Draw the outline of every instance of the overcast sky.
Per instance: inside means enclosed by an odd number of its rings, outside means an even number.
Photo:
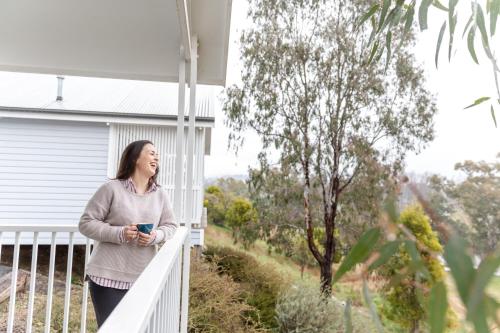
[[[455,163],[466,159],[477,160],[493,160],[500,151],[500,129],[495,128],[487,102],[479,107],[466,110],[463,108],[478,98],[484,96],[495,96],[491,67],[480,50],[479,40],[476,47],[481,65],[476,65],[470,58],[464,42],[458,39],[463,29],[459,27],[456,42],[458,51],[449,64],[447,60],[447,39],[443,40],[439,67],[437,71],[434,64],[434,54],[438,32],[445,16],[435,11],[430,16],[430,29],[420,35],[415,52],[417,58],[424,68],[428,81],[427,88],[435,94],[439,111],[435,119],[436,138],[419,155],[411,154],[407,159],[407,170],[420,173],[438,173],[451,176],[457,176],[453,168]],[[227,139],[229,132],[223,125],[224,117],[220,112],[216,118],[216,126],[212,139],[212,155],[206,159],[206,176],[211,177],[234,174],[246,174],[249,166],[256,166],[257,155],[261,148],[258,137],[250,132],[246,133],[246,143],[236,157],[233,151],[227,151]],[[246,0],[233,0],[232,17],[227,75],[227,85],[240,82],[241,66],[239,60],[239,48],[238,41],[242,30],[250,24],[246,18]],[[497,119],[500,126],[500,108],[497,104]],[[494,43],[499,46],[498,35]]]
[[[439,28],[446,17],[445,12],[430,10],[430,29],[420,35],[415,52],[418,60],[424,67],[428,82],[426,87],[435,94],[439,111],[435,119],[436,139],[418,155],[412,154],[407,158],[407,170],[419,173],[438,173],[451,176],[456,176],[453,170],[454,164],[465,159],[492,161],[500,150],[500,129],[495,128],[487,103],[479,107],[466,110],[463,108],[482,96],[495,96],[494,82],[492,77],[491,68],[483,54],[478,39],[476,49],[482,65],[477,65],[472,61],[460,36],[463,30],[462,26],[457,27],[456,44],[458,51],[450,64],[447,60],[447,35],[444,39],[439,70],[434,66],[434,52]],[[257,155],[261,148],[260,141],[256,134],[249,132],[245,133],[246,143],[236,156],[234,152],[227,149],[229,131],[224,127],[224,117],[219,106],[216,110],[216,127],[212,134],[211,155],[206,157],[205,172],[206,177],[214,177],[226,175],[246,175],[249,166],[257,167]],[[227,85],[241,82],[241,64],[239,60],[239,39],[242,31],[252,23],[246,19],[247,0],[233,0],[227,74]],[[101,84],[115,84],[119,90],[121,85],[129,85],[134,83],[122,80],[88,79],[82,80],[90,85]],[[30,74],[22,74],[1,72],[0,77],[0,88],[13,82],[20,77],[25,77]],[[51,84],[55,84],[54,76],[31,74],[31,83],[35,85],[48,80]],[[497,52],[500,52],[500,33],[497,32],[496,38],[492,43]],[[500,126],[500,107],[497,103],[497,117]],[[468,13],[468,8],[460,8],[458,13]],[[461,6],[468,6],[467,1],[462,1]],[[222,88],[214,88],[216,95]],[[464,22],[464,18],[459,18],[459,24]],[[143,84],[158,84],[144,82]]]

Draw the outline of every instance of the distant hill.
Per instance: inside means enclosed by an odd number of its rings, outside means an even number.
[[[204,183],[205,187],[208,186],[212,185],[216,183],[218,179],[222,179],[220,178],[227,179],[232,178],[236,180],[240,180],[244,182],[248,179],[248,175],[244,174],[236,174],[232,175],[225,175],[214,177],[206,177]]]

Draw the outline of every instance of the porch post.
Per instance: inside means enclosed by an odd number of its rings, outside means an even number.
[[[182,333],[187,332],[188,315],[189,279],[190,255],[190,244],[191,226],[192,220],[191,215],[193,204],[193,168],[194,146],[195,121],[196,101],[197,66],[197,36],[192,36],[191,43],[190,82],[189,122],[188,137],[186,179],[186,200],[185,204],[186,208],[185,215],[186,225],[188,229],[188,236],[184,245],[184,249],[183,253],[184,257],[183,264],[182,287],[181,322],[180,331]]]
[[[185,68],[186,62],[184,57],[185,55],[184,47],[181,45],[179,55],[179,72],[178,103],[177,131],[176,142],[175,180],[174,189],[174,210],[176,221],[180,224],[182,221],[182,213],[181,209],[182,203],[182,193],[184,174],[184,121],[185,99]]]
[[[196,96],[197,74],[197,37],[196,35],[191,38],[192,45],[191,48],[190,77],[190,90],[189,113],[188,145],[187,148],[187,166],[186,173],[187,171],[186,184],[186,204],[185,202],[186,209],[185,213],[186,219],[186,226],[191,230],[193,203],[193,185],[194,163],[194,142],[195,128],[196,106]]]

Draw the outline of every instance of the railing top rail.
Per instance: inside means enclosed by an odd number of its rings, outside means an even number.
[[[12,224],[0,224],[0,232],[78,232],[78,225],[72,224],[53,224],[47,225],[25,224]]]
[[[188,235],[188,228],[179,226],[173,238],[167,241],[162,247],[118,305],[100,329],[98,333],[135,332],[142,332],[149,321],[149,318],[160,295],[162,286],[168,277],[176,258],[180,255],[182,247]]]

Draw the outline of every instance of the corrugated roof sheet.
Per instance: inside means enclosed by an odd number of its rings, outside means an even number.
[[[52,75],[26,74],[18,73],[0,72],[0,107],[9,107],[101,112],[111,112],[137,114],[172,115],[177,115],[178,85],[170,83],[126,80],[102,79],[79,77],[65,77],[63,87],[63,101],[56,101],[57,93],[57,77]],[[197,117],[214,117],[214,94],[213,87],[209,86],[197,85]],[[189,114],[189,89],[186,89],[186,104],[185,115]]]

